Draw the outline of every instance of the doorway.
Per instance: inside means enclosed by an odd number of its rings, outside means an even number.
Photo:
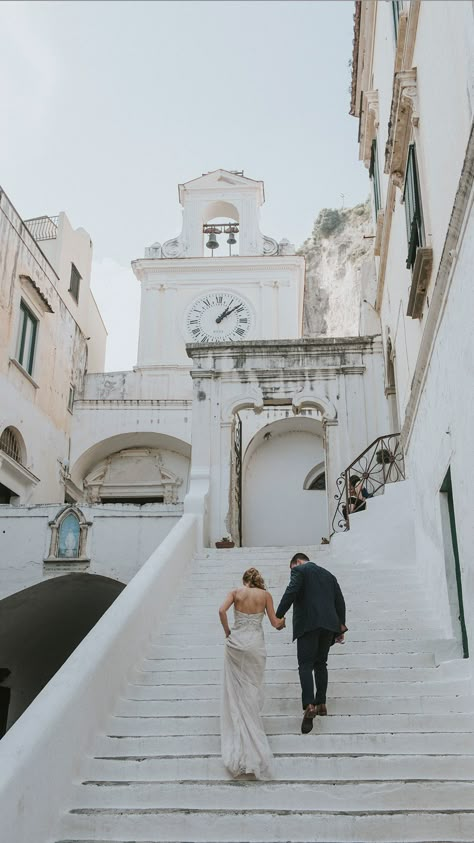
[[[451,472],[449,468],[441,486],[440,492],[441,517],[448,596],[452,626],[456,637],[461,641],[464,659],[469,657],[469,648],[464,613],[462,583],[462,575],[458,548],[454,501],[452,487]]]

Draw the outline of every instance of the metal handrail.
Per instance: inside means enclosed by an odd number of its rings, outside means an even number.
[[[336,482],[338,490],[334,497],[337,503],[331,526],[331,536],[336,532],[346,531],[350,529],[350,515],[365,508],[367,499],[383,493],[386,484],[406,479],[405,470],[404,456],[400,441],[400,433],[380,436],[355,458],[351,464],[341,473]],[[353,485],[357,486],[357,494],[351,494],[351,489]],[[350,479],[355,476],[359,479],[356,484],[352,484]]]
[[[44,216],[29,219],[24,221],[29,231],[37,242],[45,240],[56,239],[58,226],[59,216],[52,216],[42,215]]]

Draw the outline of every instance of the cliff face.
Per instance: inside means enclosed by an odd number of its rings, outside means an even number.
[[[331,209],[322,209],[315,222],[312,234],[297,252],[306,258],[306,277],[303,322],[303,336],[356,336],[366,332],[377,333],[377,323],[367,310],[368,305],[363,303],[364,297],[373,302],[373,290],[375,279],[375,271],[373,255],[373,238],[363,236],[373,234],[370,203],[368,201],[353,208],[341,210]]]

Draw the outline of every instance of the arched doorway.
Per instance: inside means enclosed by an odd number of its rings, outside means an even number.
[[[327,495],[320,476],[324,475],[325,458],[322,423],[314,419],[301,416],[295,416],[273,422],[260,429],[248,445],[243,462],[242,497],[242,544],[246,546],[298,545],[319,544],[323,536],[327,536]]]
[[[16,593],[0,601],[0,723],[3,727],[0,736],[17,720],[118,596],[125,586],[120,582],[106,577],[79,573],[73,573],[48,580]]]

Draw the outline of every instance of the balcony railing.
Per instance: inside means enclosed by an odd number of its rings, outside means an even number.
[[[400,442],[400,434],[390,434],[378,438],[367,447],[341,474],[337,481],[338,491],[335,496],[337,504],[331,527],[331,536],[336,532],[346,531],[350,529],[350,517],[365,509],[370,498],[384,493],[385,485],[405,479],[405,471],[404,456]]]
[[[33,237],[37,242],[47,240],[55,239],[57,236],[57,232],[59,216],[43,216],[26,220],[25,219],[25,224]]]

